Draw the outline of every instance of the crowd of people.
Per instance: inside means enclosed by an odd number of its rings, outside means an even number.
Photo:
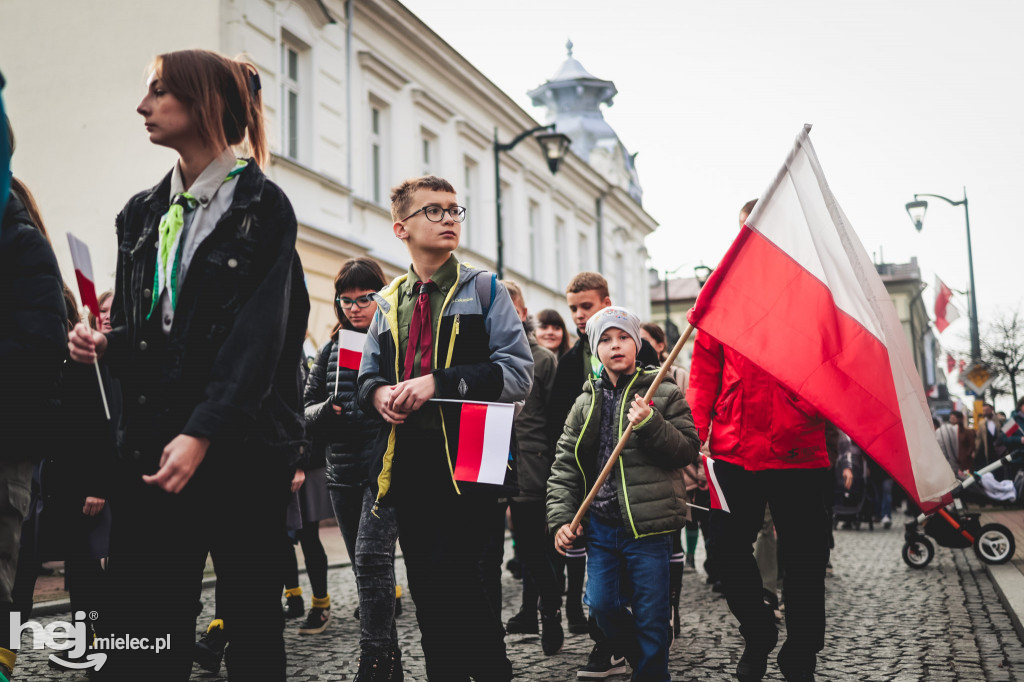
[[[286,680],[285,620],[300,619],[299,634],[321,635],[333,618],[319,522],[335,518],[350,557],[359,596],[360,658],[356,681],[404,679],[396,622],[403,594],[395,578],[396,543],[401,549],[430,681],[512,680],[505,634],[538,633],[544,654],[556,655],[564,644],[563,614],[570,634],[589,634],[595,645],[577,675],[591,679],[631,672],[633,680],[669,681],[668,652],[680,622],[682,578],[703,533],[708,579],[726,597],[744,644],[735,675],[741,681],[762,680],[778,641],[779,597],[784,593],[788,636],[776,659],[785,680],[812,680],[825,639],[824,579],[829,561],[834,462],[848,491],[866,465],[814,407],[713,337],[697,331],[691,366],[658,373],[670,350],[663,329],[612,303],[605,278],[595,271],[575,274],[564,291],[573,333],[556,309],[530,313],[522,288],[456,258],[466,213],[451,182],[431,175],[404,181],[391,190],[392,236],[405,242],[412,265],[389,283],[378,263],[364,256],[342,263],[334,282],[336,326],[311,359],[303,352],[310,303],[296,247],[296,218],[286,195],[262,172],[268,157],[259,74],[253,65],[197,49],[157,56],[140,105],[151,143],[175,149],[180,159],[156,185],[133,196],[117,217],[116,287],[99,297],[99,315],[84,321],[61,275],[32,195],[16,178],[0,232],[0,352],[6,391],[2,417],[11,455],[0,462],[7,495],[0,513],[0,605],[27,620],[39,562],[63,558],[74,611],[96,611],[89,633],[171,638],[172,648],[112,650],[97,680],[187,680],[194,662],[238,680]],[[516,403],[509,462],[501,482],[458,481],[460,402]],[[506,625],[499,617],[507,510],[522,574],[522,608]],[[196,643],[202,574],[209,555],[217,574],[215,617]],[[971,456],[987,460],[1011,438],[989,422],[979,425]],[[0,681],[12,678],[17,646],[0,641]],[[308,611],[300,585],[294,545],[301,545],[312,593]],[[573,520],[605,465],[612,466],[579,525]],[[939,432],[964,470],[962,431]],[[881,518],[890,522],[892,484],[879,479]],[[104,417],[96,369],[95,365],[113,417]],[[351,337],[362,347],[353,365]]]

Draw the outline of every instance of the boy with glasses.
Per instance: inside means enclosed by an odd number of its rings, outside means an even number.
[[[409,271],[384,288],[377,298],[378,309],[368,330],[358,382],[358,401],[367,413],[377,412],[387,423],[375,445],[370,484],[375,494],[376,512],[391,507],[396,515],[411,594],[417,609],[428,679],[459,682],[470,680],[511,680],[512,669],[506,653],[500,618],[488,600],[481,577],[480,562],[488,542],[497,497],[509,495],[508,487],[454,481],[460,406],[456,403],[428,403],[432,398],[496,402],[524,401],[531,388],[533,361],[525,332],[506,289],[493,275],[459,262],[452,252],[458,247],[465,210],[457,204],[455,190],[445,179],[427,176],[406,181],[392,190],[391,205],[394,235],[406,243],[412,262]],[[505,481],[514,481],[515,472],[510,468]]]

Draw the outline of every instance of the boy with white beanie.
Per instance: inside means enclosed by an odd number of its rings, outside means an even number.
[[[649,405],[642,398],[657,374],[657,369],[637,367],[636,357],[640,342],[640,320],[625,308],[607,307],[590,318],[585,329],[594,355],[604,364],[600,378],[591,376],[571,410],[558,444],[547,492],[548,527],[555,530],[555,546],[562,554],[581,533],[570,531],[569,524],[629,422],[634,428],[611,474],[599,490],[585,520],[589,578],[585,600],[602,631],[625,653],[633,668],[636,680],[668,681],[668,649],[670,642],[669,567],[672,534],[684,525],[686,516],[685,491],[682,468],[698,459],[699,443],[686,400],[674,382],[661,382]]]

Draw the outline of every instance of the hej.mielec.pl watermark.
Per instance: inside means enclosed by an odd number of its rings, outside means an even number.
[[[32,649],[41,650],[47,648],[59,651],[68,651],[69,658],[78,660],[69,660],[50,654],[51,661],[69,668],[80,669],[93,668],[99,671],[107,659],[107,650],[152,650],[157,654],[170,648],[170,634],[153,638],[109,635],[104,637],[96,636],[91,644],[87,639],[86,612],[79,611],[74,614],[74,622],[54,620],[45,625],[33,620],[22,622],[18,611],[10,613],[9,636],[12,650],[19,649],[23,632],[27,630],[32,634]],[[88,617],[94,621],[98,614],[91,612]],[[91,653],[83,657],[87,650]]]

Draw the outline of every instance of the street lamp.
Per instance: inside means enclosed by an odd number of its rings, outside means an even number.
[[[969,300],[969,314],[972,365],[981,361],[980,344],[973,263],[972,249],[969,220],[968,201],[964,186],[964,198],[959,201],[954,201],[943,196],[931,194],[914,194],[914,201],[906,203],[905,207],[917,231],[922,231],[924,217],[929,203],[919,197],[930,197],[942,200],[953,206],[963,205],[965,213],[965,218],[970,285]]]
[[[694,273],[699,285],[701,288],[705,285],[713,271],[713,269],[708,266],[702,264],[694,267]]]
[[[497,252],[496,263],[497,275],[500,280],[504,277],[501,187],[500,172],[500,153],[504,151],[510,151],[520,142],[528,137],[533,136],[540,145],[549,169],[553,175],[557,172],[559,165],[569,148],[571,141],[569,137],[563,134],[555,132],[555,124],[543,125],[523,132],[516,136],[510,143],[505,144],[499,143],[497,126],[495,127],[493,146],[496,199],[496,222]],[[539,135],[543,131],[549,131]]]

